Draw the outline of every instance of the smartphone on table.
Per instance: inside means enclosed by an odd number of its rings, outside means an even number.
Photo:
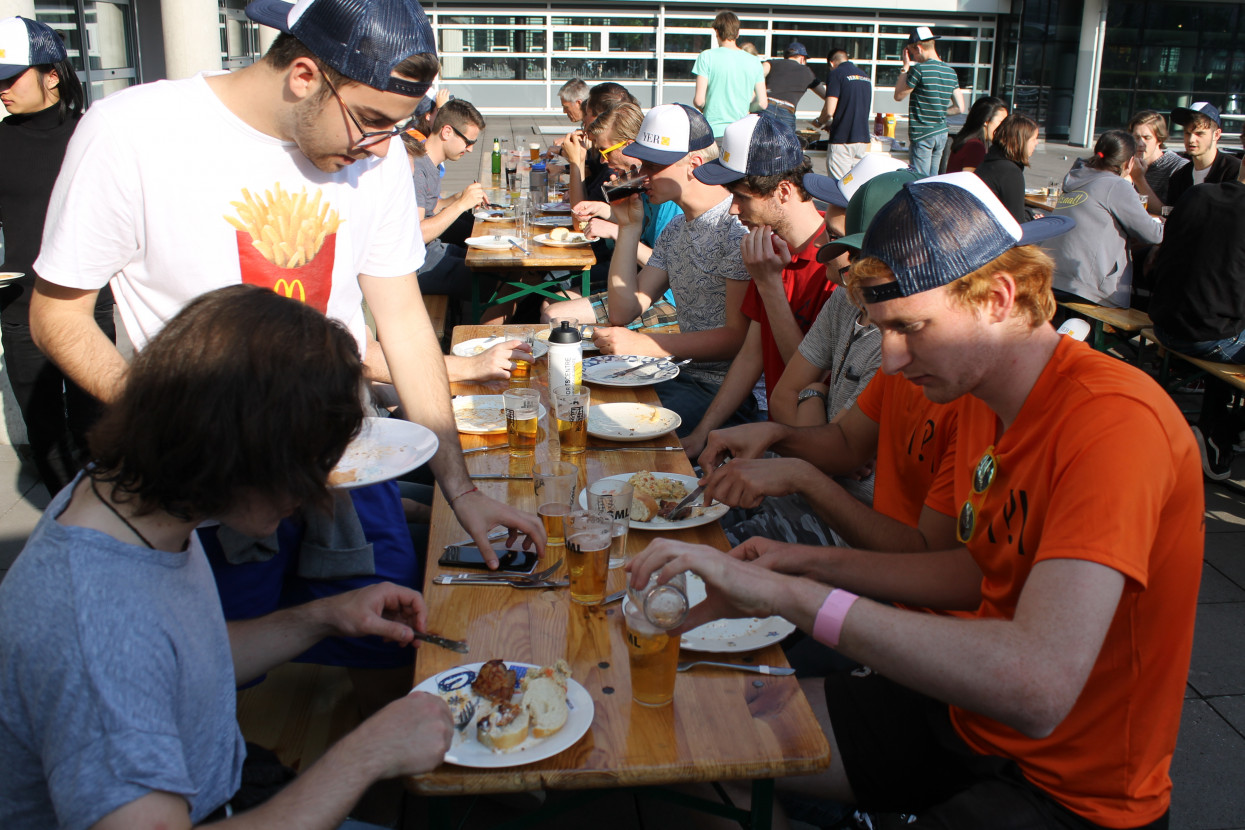
[[[459,567],[471,569],[488,570],[488,566],[479,548],[474,546],[448,545],[437,563],[443,567]],[[530,574],[534,571],[538,562],[538,554],[536,550],[508,550],[495,551],[499,561],[498,571],[504,571],[514,573]]]

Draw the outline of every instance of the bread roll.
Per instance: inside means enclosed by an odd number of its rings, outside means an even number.
[[[569,231],[564,227],[558,227],[553,229],[550,234],[550,238],[555,241],[564,241],[569,237]]]
[[[523,681],[523,704],[530,716],[532,734],[538,738],[544,738],[554,734],[564,726],[570,713],[566,698],[567,680],[570,674],[570,667],[564,660],[560,660],[552,667],[546,667],[528,674]]]
[[[528,737],[530,720],[527,709],[523,705],[503,703],[492,713],[477,722],[477,741],[494,751],[505,751],[516,748]]]
[[[656,499],[649,494],[638,489],[633,491],[633,498],[630,510],[630,519],[643,522],[648,522],[657,517],[660,508]]]

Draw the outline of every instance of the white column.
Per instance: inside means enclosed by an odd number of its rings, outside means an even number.
[[[21,16],[32,20],[36,19],[34,0],[0,0],[0,19],[3,19],[15,16]]]
[[[1069,139],[1070,144],[1082,146],[1093,146],[1096,126],[1097,104],[1103,54],[1108,0],[1085,0],[1082,21]]]
[[[260,57],[265,54],[280,33],[278,29],[263,25],[258,25],[258,50]]]
[[[219,30],[219,0],[161,0],[166,70],[166,78],[173,79],[189,77],[201,71],[221,69],[221,48]]]

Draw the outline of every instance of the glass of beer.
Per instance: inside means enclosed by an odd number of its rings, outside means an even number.
[[[503,394],[503,405],[507,428],[507,436],[511,457],[531,457],[534,453],[538,434],[539,392],[532,388],[508,388]]]
[[[541,145],[536,142],[531,142],[529,145],[529,149],[530,161],[534,162],[539,160],[541,152]]]
[[[538,508],[537,512],[544,524],[549,545],[560,545],[564,543],[564,519],[571,511],[577,488],[579,468],[573,463],[558,461],[536,463],[532,468],[533,482]]]
[[[644,706],[655,707],[669,705],[673,699],[679,653],[680,637],[651,623],[645,616],[642,610],[628,599],[623,604],[633,697],[634,702]]]
[[[560,447],[563,455],[576,455],[584,453],[586,449],[586,427],[591,395],[588,387],[577,385],[561,388],[554,396],[554,404]],[[596,509],[590,504],[589,509]]]
[[[589,509],[607,512],[615,519],[615,525],[609,561],[609,569],[621,567],[626,563],[625,555],[629,525],[630,511],[634,493],[634,487],[625,481],[616,479],[602,479],[589,486],[587,500]]]
[[[513,361],[515,365],[511,372],[510,380],[514,387],[525,387],[530,386],[533,359],[532,354],[534,347],[534,332],[524,327],[505,327],[504,336],[509,340],[518,340],[526,347],[528,354],[526,359],[517,359]]]
[[[608,572],[608,560],[611,542],[612,516],[598,511],[575,510],[565,520],[565,534],[566,558],[570,580],[570,596],[572,601],[587,605],[600,605],[605,597]]]

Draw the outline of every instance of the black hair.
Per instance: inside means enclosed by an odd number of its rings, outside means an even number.
[[[992,96],[986,96],[978,99],[971,107],[966,117],[964,124],[951,142],[951,152],[956,152],[966,143],[973,139],[979,139],[985,142],[985,127],[998,111],[1007,107],[1002,99]]]
[[[59,98],[58,120],[62,123],[68,118],[80,116],[85,109],[85,93],[77,74],[70,62],[67,58],[53,64],[38,65],[34,67],[41,79],[54,70],[58,76],[58,82],[56,88]]]
[[[1093,169],[1109,171],[1121,175],[1130,158],[1135,155],[1136,141],[1129,132],[1117,129],[1104,132],[1098,139],[1094,147],[1094,154],[1085,161],[1085,165]]]

